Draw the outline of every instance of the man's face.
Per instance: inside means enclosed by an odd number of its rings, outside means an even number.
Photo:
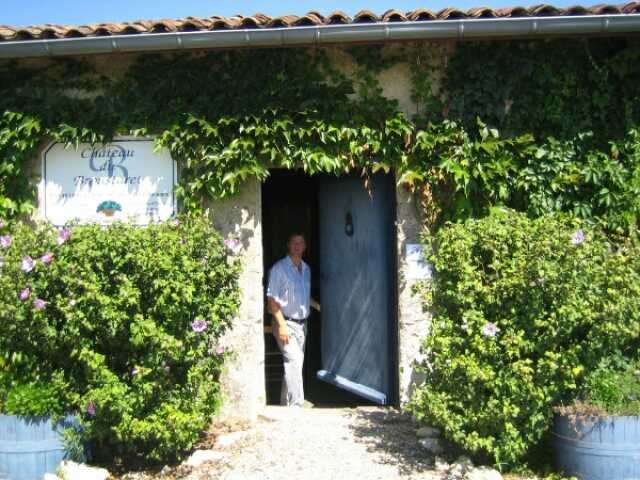
[[[292,237],[289,241],[288,246],[288,254],[296,256],[302,256],[306,248],[304,237],[300,236],[301,235],[297,235]]]

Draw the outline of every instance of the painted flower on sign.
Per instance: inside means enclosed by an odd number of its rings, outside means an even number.
[[[11,236],[9,235],[2,235],[4,236],[0,236],[0,246],[3,248],[7,248],[10,246],[11,246],[13,240]]]
[[[47,252],[41,256],[40,259],[40,260],[43,264],[47,265],[52,262],[54,256],[52,252]]]
[[[32,271],[35,267],[35,262],[32,257],[31,257],[27,255],[22,258],[21,269],[26,273],[28,273]]]
[[[101,213],[106,216],[110,217],[114,215],[116,211],[122,211],[121,205],[117,202],[113,200],[108,200],[101,202],[98,206],[96,210],[97,213]]]
[[[87,405],[86,411],[89,416],[94,416],[96,412],[96,408],[94,403],[93,401],[89,401]]]
[[[193,331],[196,332],[203,332],[207,327],[207,322],[203,320],[199,319],[197,319],[192,322],[191,326]]]
[[[30,289],[28,286],[20,291],[19,297],[21,301],[25,301],[26,300],[30,297],[31,293]]]
[[[224,346],[218,346],[216,349],[216,353],[217,355],[221,355],[225,353],[226,350]]]
[[[499,329],[495,324],[491,322],[487,322],[484,326],[482,331],[483,335],[491,337],[495,337],[496,336]]]

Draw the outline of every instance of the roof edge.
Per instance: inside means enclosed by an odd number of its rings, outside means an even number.
[[[501,38],[546,37],[561,35],[593,35],[635,33],[640,32],[640,14],[607,14],[601,15],[501,18],[417,21],[305,26],[278,28],[222,30],[135,34],[57,39],[10,41],[0,42],[0,59],[35,57],[50,57],[112,53],[184,50],[195,49],[221,49],[259,47],[315,46],[342,43],[382,42],[395,41],[449,39],[468,40],[487,38]]]

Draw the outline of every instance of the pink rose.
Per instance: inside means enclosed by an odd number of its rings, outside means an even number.
[[[47,302],[39,298],[36,298],[33,302],[34,308],[37,310],[43,310],[46,306]]]
[[[40,259],[41,262],[46,265],[52,262],[54,255],[52,252],[47,252],[41,256]]]
[[[57,240],[58,245],[62,245],[63,244],[70,238],[71,234],[71,230],[65,228],[60,231]]]
[[[32,271],[35,267],[35,262],[32,257],[31,257],[27,255],[23,257],[22,261],[21,268],[25,273],[28,273]]]

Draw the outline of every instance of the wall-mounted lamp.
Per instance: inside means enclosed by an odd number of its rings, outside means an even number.
[[[354,231],[353,220],[352,214],[350,212],[346,214],[345,221],[345,234],[350,237],[353,236]]]

